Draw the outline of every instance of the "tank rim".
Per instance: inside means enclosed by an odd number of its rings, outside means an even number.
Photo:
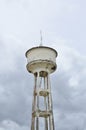
[[[25,55],[27,58],[27,53],[32,50],[40,48],[47,48],[54,51],[56,54],[56,58],[58,55],[58,54],[56,50],[50,47],[46,46],[35,46],[37,47],[33,47],[26,51]]]

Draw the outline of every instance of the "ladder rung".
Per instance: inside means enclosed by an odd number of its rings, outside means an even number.
[[[49,89],[38,89],[35,91],[35,95],[44,96],[44,97],[48,96],[50,92]]]
[[[38,110],[40,111],[35,111],[31,114],[35,117],[42,117],[46,118],[50,116],[51,115],[51,111],[44,111]]]

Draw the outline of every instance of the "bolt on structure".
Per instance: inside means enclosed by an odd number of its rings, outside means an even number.
[[[54,72],[55,71],[57,66],[56,67],[56,63],[57,51],[52,48],[44,46],[40,46],[38,47],[34,47],[30,49],[26,52],[27,64],[26,66],[28,71],[34,75],[34,89],[33,94],[32,111],[32,115],[31,126],[31,130],[56,130],[54,129],[54,125],[53,108],[52,99],[51,90],[50,77],[49,79],[50,74]]]

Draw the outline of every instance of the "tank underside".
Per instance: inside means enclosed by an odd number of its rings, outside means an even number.
[[[40,72],[41,71],[45,71],[49,73],[52,73],[56,70],[57,66],[55,62],[47,60],[43,60],[39,59],[41,60],[36,60],[29,63],[28,63],[26,67],[27,67],[27,69],[30,73],[34,73],[39,71]]]

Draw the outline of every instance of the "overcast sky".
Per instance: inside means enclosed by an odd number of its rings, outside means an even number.
[[[0,61],[1,59],[0,66],[0,130],[30,130],[31,122],[32,97],[34,81],[33,83],[33,76],[27,72],[26,67],[26,63],[25,52],[30,48],[35,46],[39,46],[40,42],[40,29],[42,30],[43,38],[43,45],[55,48],[58,52],[57,63],[57,69],[55,73],[51,75],[53,102],[55,125],[56,130],[86,130],[86,1],[84,0],[0,0]]]

